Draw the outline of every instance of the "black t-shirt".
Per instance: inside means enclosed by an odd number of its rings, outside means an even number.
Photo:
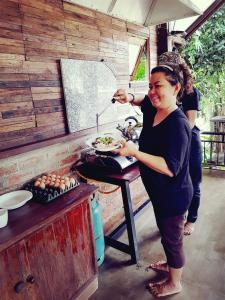
[[[195,87],[193,93],[189,94],[184,94],[184,95],[181,100],[182,109],[184,112],[185,113],[186,111],[193,110],[200,111],[200,103],[201,95],[198,89],[196,88]]]
[[[194,89],[193,93],[189,94],[184,94],[181,100],[180,108],[182,109],[184,113],[185,113],[190,110],[193,110],[200,111],[200,106],[201,94],[197,88],[194,88]],[[192,134],[199,134],[199,130],[201,130],[195,125],[192,129]]]
[[[174,176],[172,177],[159,173],[149,168],[140,162],[140,170],[143,182],[153,204],[154,208],[158,215],[165,217],[180,215],[184,213],[188,209],[192,196],[193,191],[189,173],[189,158],[191,131],[187,119],[184,114],[179,108],[174,111],[159,124],[153,127],[154,117],[156,113],[156,109],[152,105],[148,97],[146,96],[142,103],[141,107],[143,114],[143,128],[139,140],[139,150],[152,155],[163,157]]]

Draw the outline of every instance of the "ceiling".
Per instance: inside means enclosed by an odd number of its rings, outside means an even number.
[[[183,18],[185,19],[174,20],[170,22],[169,23],[169,29],[175,31],[184,31],[199,17],[197,16],[192,16],[194,17]],[[195,0],[195,4],[199,7],[201,7],[202,11],[204,11],[215,1],[213,0]]]
[[[146,26],[156,25],[167,22],[171,21],[185,18],[193,16],[197,16],[201,14],[201,11],[191,0],[135,0],[137,1],[132,0],[65,0],[68,2],[76,4],[90,8],[104,13],[113,16],[133,23],[140,24]]]

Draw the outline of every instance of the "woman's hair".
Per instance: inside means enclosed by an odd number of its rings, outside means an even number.
[[[160,72],[164,73],[166,77],[166,80],[173,86],[174,86],[179,83],[180,83],[181,87],[180,91],[178,93],[177,98],[178,100],[182,97],[183,93],[183,81],[184,83],[182,76],[179,72],[169,65],[165,64],[166,65],[160,65],[156,67],[151,70],[151,74],[157,73]]]
[[[172,67],[173,70],[178,73],[180,78],[180,82],[182,86],[185,91],[185,93],[190,94],[194,92],[193,87],[193,80],[190,69],[189,68],[185,61],[180,55],[179,53],[173,52],[165,52],[159,56],[159,66],[162,65],[166,65]]]

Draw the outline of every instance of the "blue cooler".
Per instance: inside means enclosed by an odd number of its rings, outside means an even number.
[[[104,235],[102,219],[101,214],[101,209],[99,204],[94,194],[92,201],[92,210],[94,235],[96,246],[96,253],[97,263],[99,267],[103,262],[104,260],[104,252],[105,248]]]

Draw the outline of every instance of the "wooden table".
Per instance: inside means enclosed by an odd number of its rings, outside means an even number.
[[[135,212],[133,212],[129,184],[138,178],[140,175],[138,164],[137,163],[127,168],[121,173],[117,173],[109,172],[103,169],[97,168],[87,164],[84,164],[76,168],[80,173],[86,177],[97,180],[103,182],[112,184],[117,185],[121,187],[122,198],[124,207],[125,217],[125,221],[127,229],[129,245],[116,240],[115,236],[120,228],[120,226],[113,231],[109,236],[105,236],[105,244],[124,252],[130,254],[132,263],[137,263],[139,256],[135,225],[134,220],[134,216]],[[148,199],[143,206],[147,204],[149,201]]]

